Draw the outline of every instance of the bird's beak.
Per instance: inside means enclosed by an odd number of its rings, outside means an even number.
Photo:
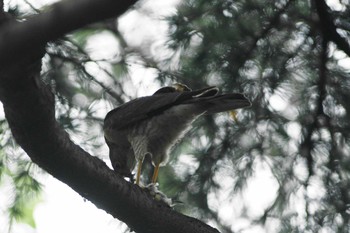
[[[184,84],[178,83],[176,83],[172,86],[177,90],[175,91],[182,92],[187,91],[191,91],[193,90]]]

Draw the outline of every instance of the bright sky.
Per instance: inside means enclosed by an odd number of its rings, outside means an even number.
[[[43,200],[36,208],[34,215],[37,226],[35,230],[23,224],[16,224],[13,233],[49,233],[74,232],[95,233],[99,232],[110,233],[120,233],[125,231],[126,226],[112,217],[104,211],[99,209],[89,202],[85,200],[66,185],[52,177],[47,175],[40,178],[44,185]],[[276,191],[276,185],[271,173],[263,164],[257,169],[257,174],[249,181],[255,185],[250,185],[243,199],[247,199],[253,202],[248,207],[248,212],[259,214],[261,210],[265,207],[275,195]],[[134,12],[122,18],[120,27],[121,31],[128,31],[126,39],[137,38],[153,38],[157,37],[161,41],[166,30],[166,26],[164,22],[156,21],[157,17],[148,18],[140,13]],[[223,193],[219,198],[215,197],[211,198],[209,205],[219,209],[219,214],[225,222],[230,223],[237,213],[232,208],[232,206],[239,206],[240,200],[233,200],[235,205],[230,204],[223,206],[219,206],[218,200],[227,198],[227,194]],[[152,0],[145,4],[146,9],[156,9],[160,20],[161,16],[175,12],[174,5],[181,0]],[[139,83],[145,90],[150,87],[148,83],[144,84],[144,77],[151,77],[155,75],[149,70],[138,69],[136,66],[133,72],[133,83]],[[276,108],[284,108],[286,103],[279,96],[275,96],[271,101]],[[247,228],[243,233],[265,233],[266,231],[260,227]],[[236,221],[236,230],[248,227],[249,222],[242,218],[240,221]],[[8,192],[0,191],[0,205],[6,203]],[[0,232],[5,232],[3,215],[0,214]],[[41,6],[40,1],[30,1],[35,6]],[[110,48],[105,46],[98,49],[99,53]],[[4,118],[0,102],[0,119]],[[143,42],[139,40],[132,43],[136,46]]]
[[[51,233],[74,232],[78,232],[95,233],[100,232],[109,233],[119,233],[126,229],[126,225],[122,224],[104,211],[99,209],[89,202],[85,200],[68,186],[54,178],[50,176],[45,182],[45,188],[44,201],[38,205],[35,211],[35,218],[37,225],[37,233]]]

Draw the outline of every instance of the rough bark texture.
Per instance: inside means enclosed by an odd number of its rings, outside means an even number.
[[[49,12],[38,15],[22,23],[11,21],[0,24],[0,100],[3,104],[6,116],[15,139],[35,163],[55,177],[68,185],[85,198],[89,200],[97,206],[124,222],[133,230],[140,233],[184,233],[188,232],[195,233],[218,232],[217,230],[193,218],[185,216],[174,211],[162,202],[156,201],[146,192],[137,186],[127,182],[106,166],[104,162],[97,158],[90,155],[70,140],[69,136],[60,126],[55,119],[54,97],[49,88],[40,79],[40,61],[45,43],[81,26],[107,17],[118,16],[135,2],[126,0],[115,1],[109,0],[78,0],[59,3]]]

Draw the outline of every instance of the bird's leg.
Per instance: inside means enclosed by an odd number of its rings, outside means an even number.
[[[238,123],[237,112],[236,110],[233,110],[229,111],[229,112],[231,119],[232,119],[236,122],[234,123]]]
[[[152,179],[152,183],[155,184],[157,180],[159,170],[160,164],[160,162],[156,164],[153,175]]]
[[[139,185],[141,173],[142,167],[143,159],[139,159],[138,162],[137,174],[136,179],[136,184]]]

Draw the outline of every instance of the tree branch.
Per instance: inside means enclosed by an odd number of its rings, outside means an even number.
[[[12,20],[8,22],[0,28],[0,62],[1,66],[6,66],[10,64],[23,56],[23,54],[34,51],[39,47],[41,47],[49,41],[56,39],[71,31],[75,30],[91,23],[108,18],[118,16],[125,12],[130,7],[138,1],[134,0],[78,0],[72,1],[62,1],[53,5],[49,11],[33,16],[25,21],[19,22]]]
[[[113,171],[101,160],[92,156],[71,141],[68,134],[63,130],[55,119],[54,97],[49,88],[40,79],[41,59],[42,53],[32,52],[40,49],[47,41],[55,39],[67,32],[94,21],[122,14],[134,1],[122,0],[118,1],[100,0],[79,0],[74,1],[66,1],[56,4],[52,11],[38,15],[22,23],[11,21],[1,28],[0,37],[0,66],[4,67],[0,71],[0,100],[3,104],[6,116],[13,135],[16,140],[34,162],[55,177],[68,185],[82,196],[110,214],[124,222],[135,231],[139,233],[213,233],[218,231],[196,219],[182,215],[174,211],[162,202],[154,200],[150,194],[136,185],[127,182]],[[6,65],[11,63],[11,67]]]
[[[322,30],[324,36],[329,40],[333,42],[337,45],[338,49],[342,50],[345,53],[350,57],[350,46],[348,42],[336,31],[337,28],[328,10],[329,9],[327,5],[324,0],[316,0],[314,1],[320,21],[321,30]]]

